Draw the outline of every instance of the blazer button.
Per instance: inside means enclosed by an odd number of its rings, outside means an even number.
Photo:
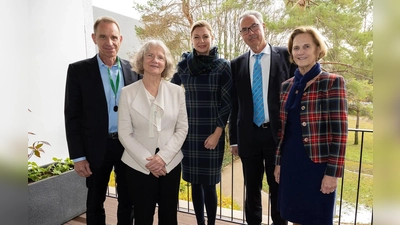
[[[302,126],[306,126],[307,125],[306,122],[302,122]]]
[[[309,139],[308,138],[304,138],[304,140],[303,141],[307,143]]]
[[[301,110],[305,110],[305,106],[303,106],[302,105]]]

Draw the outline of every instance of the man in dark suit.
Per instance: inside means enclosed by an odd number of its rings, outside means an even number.
[[[74,168],[80,176],[85,177],[88,190],[86,218],[88,225],[105,225],[105,218],[104,203],[110,175],[113,167],[116,175],[118,199],[118,208],[117,213],[118,225],[127,225],[133,223],[133,207],[128,194],[124,168],[121,158],[124,149],[118,139],[117,123],[118,102],[121,88],[138,80],[140,76],[132,71],[128,61],[121,59],[117,56],[122,40],[118,23],[111,17],[103,17],[96,20],[92,37],[99,50],[98,54],[92,58],[70,64],[67,73],[64,114],[67,140],[70,158],[74,161]]]
[[[266,175],[271,199],[271,215],[274,225],[283,225],[288,223],[280,215],[277,209],[277,198],[278,186],[274,178],[274,160],[277,143],[277,133],[280,125],[279,120],[279,98],[281,83],[293,75],[294,67],[289,62],[289,55],[286,48],[272,46],[267,43],[264,32],[265,27],[261,13],[254,11],[246,11],[239,18],[239,28],[241,37],[251,50],[232,60],[231,65],[233,84],[232,103],[233,107],[230,119],[230,136],[231,152],[235,155],[239,155],[242,162],[246,191],[245,200],[245,210],[246,220],[249,225],[259,225],[262,221],[262,207],[261,190],[264,171]],[[259,81],[259,92],[253,91],[257,85],[252,82]],[[255,74],[260,74],[255,80]]]

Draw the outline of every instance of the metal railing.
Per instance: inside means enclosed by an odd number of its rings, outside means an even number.
[[[373,130],[359,129],[349,129],[349,140],[350,138],[350,134],[361,134],[361,140],[359,144],[359,152],[358,169],[354,171],[346,171],[352,173],[357,173],[357,180],[355,202],[347,202],[343,199],[344,193],[355,191],[346,189],[346,177],[343,175],[339,184],[340,190],[338,190],[337,199],[335,209],[335,219],[334,223],[338,225],[359,224],[373,224],[373,214],[372,207],[366,207],[360,204],[360,194],[362,195],[365,193],[360,193],[360,188],[363,176],[373,176],[363,174],[362,171],[364,160],[363,155],[365,147],[365,134],[369,132],[372,136]],[[223,169],[231,171],[229,175],[224,177],[230,177],[230,181],[225,181],[223,175],[221,181],[218,185],[219,193],[219,205],[217,213],[217,219],[229,222],[233,224],[241,224],[245,223],[245,216],[243,208],[244,198],[244,183],[241,179],[240,188],[234,188],[238,186],[238,181],[235,181],[234,172],[237,166],[241,166],[241,163],[235,163],[236,159],[230,154],[225,157],[232,157],[230,165]],[[191,199],[190,191],[191,189],[189,183],[183,181],[186,191],[186,198],[179,200],[178,211],[186,213],[194,214],[192,203],[187,199]],[[263,208],[266,208],[267,213],[264,213],[263,222],[269,224],[273,223],[270,217],[270,201],[268,193],[264,193],[267,199],[265,204],[263,204]],[[108,196],[112,197],[116,197],[115,188],[109,187]],[[226,193],[226,189],[225,185],[228,185],[230,190]],[[239,197],[241,200],[242,204],[236,202]],[[363,197],[372,199],[372,193],[371,196],[363,196]],[[239,209],[234,209],[236,205],[240,205]],[[225,200],[229,200],[230,203],[226,203]],[[372,145],[368,147],[372,149]],[[362,206],[362,211],[359,207]],[[360,219],[360,214],[363,217]],[[345,215],[346,219],[343,218]]]

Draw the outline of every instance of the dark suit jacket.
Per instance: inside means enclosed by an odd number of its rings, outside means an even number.
[[[252,139],[253,123],[253,103],[251,85],[249,64],[250,56],[250,51],[232,60],[231,65],[233,83],[232,98],[232,109],[229,126],[230,130],[230,144],[238,144],[239,154],[240,157],[248,157]],[[267,103],[268,101],[268,106],[270,121],[270,125],[275,142],[274,145],[277,146],[277,135],[280,124],[279,119],[279,112],[280,108],[279,101],[281,83],[294,75],[295,65],[289,63],[289,55],[287,49],[282,47],[271,47],[271,62]]]
[[[81,157],[86,157],[91,166],[95,168],[99,167],[103,162],[107,144],[108,134],[108,110],[106,97],[96,55],[93,58],[82,60],[69,65],[67,75],[65,97],[65,106],[64,111],[67,142],[69,151],[70,158],[73,159]],[[140,76],[133,71],[128,61],[121,59],[121,66],[123,73],[124,82],[125,86],[130,84],[140,79]]]

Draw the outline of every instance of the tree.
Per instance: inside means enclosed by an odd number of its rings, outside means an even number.
[[[140,39],[144,40],[153,39],[159,39],[164,41],[171,51],[171,52],[176,58],[182,54],[182,49],[187,49],[190,45],[190,41],[187,36],[181,34],[187,34],[192,20],[190,16],[189,6],[189,1],[170,1],[166,2],[161,0],[149,0],[145,6],[137,3],[133,7],[142,14],[141,21],[144,26],[142,27],[135,26],[136,33]],[[183,12],[187,13],[187,17],[185,17]]]
[[[271,22],[270,28],[275,32],[285,32],[284,29],[301,25],[311,25],[315,27],[327,38],[326,43],[329,49],[328,54],[321,63],[325,71],[339,74],[344,76],[347,82],[347,86],[349,106],[349,113],[356,116],[356,128],[359,128],[359,124],[360,116],[372,117],[372,108],[370,103],[373,101],[372,96],[373,85],[372,72],[373,43],[372,34],[372,0],[342,0],[340,1],[287,1],[285,15],[283,19]],[[354,144],[358,145],[358,132],[355,132],[355,140]]]
[[[359,129],[359,121],[362,111],[364,111],[368,110],[369,105],[370,106],[366,100],[371,97],[370,96],[371,92],[372,94],[372,85],[368,84],[368,80],[364,80],[358,81],[354,78],[349,78],[346,83],[347,88],[348,92],[348,104],[349,112],[355,113],[356,117],[356,129]],[[354,141],[354,145],[358,145],[358,133],[356,130]],[[369,113],[370,112],[365,112],[364,115]]]
[[[329,49],[328,54],[321,63],[325,71],[339,74],[344,76],[348,83],[349,102],[372,102],[373,70],[372,7],[372,0],[283,0],[279,1],[263,0],[209,0],[205,1],[197,0],[149,0],[146,5],[135,4],[134,8],[143,14],[141,21],[145,27],[136,27],[137,35],[143,40],[154,38],[163,40],[171,50],[178,61],[183,52],[191,51],[190,34],[190,28],[194,21],[204,19],[208,21],[213,28],[220,56],[226,59],[230,60],[249,50],[239,35],[238,19],[240,14],[249,9],[256,9],[264,15],[264,22],[266,26],[266,40],[273,45],[286,46],[289,33],[296,27],[302,25],[310,25],[316,27],[324,36]],[[350,112],[355,114],[358,122],[361,112],[368,112],[370,106],[362,104],[351,105]],[[365,115],[372,117],[372,113],[365,113]],[[364,92],[359,92],[361,87]]]
[[[241,41],[237,22],[240,14],[245,11],[242,5],[246,5],[251,8],[263,8],[267,10],[270,6],[270,1],[245,1],[223,0],[210,0],[206,1],[194,0],[172,0],[168,1],[156,0],[149,0],[146,5],[135,3],[134,8],[142,14],[141,22],[145,25],[142,27],[134,27],[139,38],[143,40],[154,39],[162,39],[171,50],[173,55],[179,58],[183,52],[191,51],[190,38],[190,28],[194,21],[204,19],[208,21],[213,28],[217,45],[219,49],[220,56],[228,60],[232,59],[247,50],[247,46]]]

